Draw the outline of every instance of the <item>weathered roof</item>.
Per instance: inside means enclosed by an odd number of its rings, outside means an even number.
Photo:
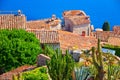
[[[38,29],[40,30],[36,29],[27,29],[28,32],[33,32],[40,41],[40,43],[59,43],[59,41],[58,32],[54,30],[42,30]]]
[[[48,29],[49,31],[50,27],[49,24],[48,24],[43,20],[38,20],[34,21],[28,21],[26,24],[28,29]]]
[[[90,23],[89,17],[85,16],[72,16],[74,17],[69,17],[69,18],[73,23],[75,25],[88,24]]]
[[[120,36],[120,26],[115,26],[114,25],[113,30],[115,34],[119,34]]]
[[[80,49],[89,49],[94,46],[96,46],[97,41],[95,37],[89,37],[81,36],[78,34],[73,33],[65,31],[60,31],[46,30],[41,30],[31,29],[33,30],[30,29],[26,31],[31,32],[33,32],[40,41],[40,43],[60,43],[60,45],[61,49],[65,49],[65,50],[69,48],[70,47],[75,47],[76,46]]]
[[[26,17],[24,15],[20,15],[19,17],[19,15],[9,14],[3,14],[5,15],[0,15],[0,29],[15,29],[13,28],[20,29],[25,29],[26,27]]]
[[[28,21],[26,24],[28,29],[45,29],[50,30],[50,26],[54,26],[58,25],[61,21],[58,19],[46,19],[44,20],[40,20],[32,21]]]
[[[26,65],[22,66],[10,71],[2,74],[1,76],[0,74],[0,80],[12,80],[13,75],[17,75],[25,70],[35,68],[35,66],[31,66]]]
[[[108,43],[112,45],[119,46],[120,46],[120,38],[118,37],[109,37],[108,39]]]
[[[63,12],[63,16],[85,16],[87,15],[83,12],[85,11],[77,10],[68,10],[70,11],[65,11]]]
[[[111,36],[115,36],[114,35],[113,31],[97,31],[93,33],[96,38],[98,39],[98,37],[101,41],[106,42],[107,42],[109,37]]]
[[[60,44],[61,49],[65,50],[69,48],[76,47],[79,49],[90,49],[92,47],[97,45],[97,39],[94,38],[96,37],[91,37],[87,36],[89,37],[81,36],[78,34],[73,33],[65,31],[57,31],[59,32],[59,36]]]

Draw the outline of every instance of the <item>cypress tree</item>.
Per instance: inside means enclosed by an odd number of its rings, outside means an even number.
[[[110,31],[110,25],[107,21],[105,22],[104,23],[102,27],[103,31]]]

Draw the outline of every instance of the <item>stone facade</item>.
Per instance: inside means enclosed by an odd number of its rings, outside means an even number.
[[[40,66],[45,66],[46,65],[46,61],[51,59],[50,58],[50,57],[47,56],[43,54],[39,54],[41,55],[38,55],[37,60],[37,64],[38,68]]]
[[[91,31],[90,28],[90,24],[81,24],[83,25],[74,26],[73,29],[73,33],[76,33],[81,35],[82,36],[90,36]]]

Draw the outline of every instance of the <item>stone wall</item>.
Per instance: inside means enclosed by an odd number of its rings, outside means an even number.
[[[65,30],[68,31],[73,32],[73,24],[68,18],[64,18],[65,24]]]
[[[41,55],[38,55],[37,60],[37,64],[38,68],[40,66],[45,66],[46,65],[46,61],[51,59],[50,58],[50,57],[47,56],[43,54],[39,54]]]
[[[82,35],[83,33],[84,32],[85,32],[85,36],[89,36],[91,31],[90,28],[90,24],[82,24],[80,25],[76,26],[78,25],[74,26],[73,27],[73,33],[76,33]]]
[[[12,28],[21,29],[26,29],[26,17],[23,15],[16,15],[12,14],[8,15],[10,14],[6,14],[4,15],[0,15],[0,29],[14,29]]]

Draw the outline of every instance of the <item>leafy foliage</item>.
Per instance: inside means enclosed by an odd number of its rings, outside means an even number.
[[[105,22],[104,23],[102,27],[103,31],[110,31],[110,25],[107,21]]]
[[[51,47],[53,46],[45,45],[45,49],[43,51],[44,54],[50,57],[51,57],[55,54],[55,50]]]
[[[14,75],[13,75],[12,79],[15,80],[50,80],[48,79],[47,68],[45,67],[39,67],[33,70],[24,72],[19,74],[18,76]]]
[[[62,51],[61,51],[57,49],[54,53],[54,54],[49,62],[48,60],[47,63],[48,71],[50,75],[50,76],[52,79],[53,80],[68,80],[71,76],[71,74],[74,68],[74,62],[70,54],[69,55],[67,50],[66,53],[66,55],[62,55]]]
[[[15,30],[0,30],[0,73],[3,73],[1,72],[7,71],[22,65],[27,64],[34,64],[36,61],[36,57],[40,52],[39,40],[37,39],[33,33],[29,33],[24,30],[19,30],[13,29]]]
[[[34,70],[25,72],[22,74],[23,80],[50,80],[48,79],[47,68],[43,67],[40,67],[35,69]]]

